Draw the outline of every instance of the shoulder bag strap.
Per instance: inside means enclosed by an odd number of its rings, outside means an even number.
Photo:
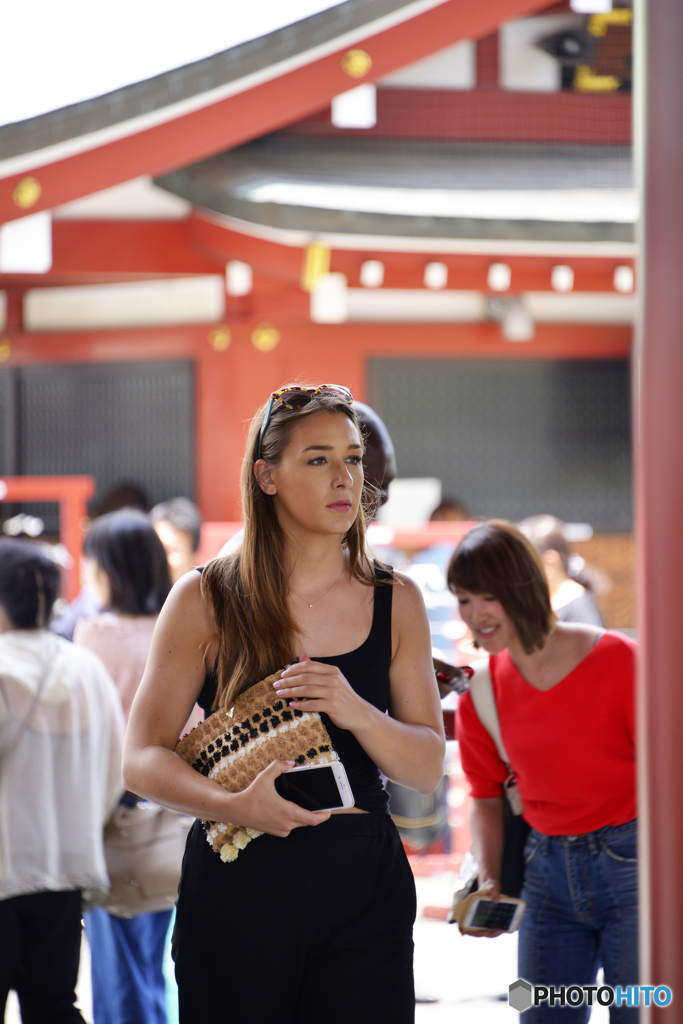
[[[491,737],[501,760],[509,767],[510,761],[504,746],[501,733],[492,682],[488,663],[488,659],[481,659],[473,663],[474,674],[470,681],[469,687],[472,700],[475,710],[481,722]]]
[[[470,692],[475,710],[482,724],[489,734],[503,763],[505,764],[508,776],[504,784],[505,793],[513,814],[517,816],[523,814],[524,807],[522,798],[518,788],[515,773],[503,743],[488,661],[488,659],[481,659],[473,664],[474,674],[470,681]]]

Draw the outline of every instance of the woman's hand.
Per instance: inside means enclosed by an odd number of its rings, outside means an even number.
[[[325,712],[337,727],[352,731],[362,727],[368,714],[369,705],[353,689],[337,667],[312,660],[306,654],[302,654],[300,662],[287,668],[280,678],[273,685],[278,696],[292,701],[290,706],[303,711]]]
[[[476,892],[476,897],[490,900],[495,903],[499,902],[500,894],[500,885],[498,881],[484,878],[480,878],[480,889]],[[475,937],[496,937],[504,933],[503,930],[483,929],[463,929],[462,924],[459,924],[459,929],[461,934]]]
[[[240,825],[279,837],[285,837],[294,829],[299,827],[320,824],[330,818],[330,812],[313,812],[282,798],[274,787],[275,779],[295,765],[295,761],[274,761],[258,775],[246,790],[230,796],[231,803],[230,814]]]

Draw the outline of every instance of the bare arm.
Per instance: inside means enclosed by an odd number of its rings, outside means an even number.
[[[479,866],[479,889],[491,889],[495,894],[494,899],[500,894],[500,878],[504,833],[504,803],[505,797],[481,799],[474,798],[471,805],[470,822],[474,854]]]
[[[294,707],[327,713],[337,726],[350,730],[383,773],[401,784],[425,794],[431,793],[442,779],[445,749],[442,712],[432,662],[429,626],[422,596],[414,581],[398,573],[401,582],[393,588],[392,632],[395,648],[390,670],[390,700],[389,715],[384,714],[357,694],[335,666],[305,660],[284,672],[277,691],[279,695],[294,698]]]
[[[154,634],[146,669],[132,707],[124,746],[123,769],[125,785],[134,792],[165,805],[198,817],[239,824],[276,835],[284,835],[299,825],[317,824],[326,819],[329,814],[309,812],[281,798],[274,789],[274,778],[290,766],[285,762],[273,762],[243,793],[229,794],[217,783],[202,776],[174,752],[175,744],[202,688],[206,671],[204,652],[210,650],[215,628],[209,609],[201,595],[199,573],[189,573],[176,583],[160,615]]]

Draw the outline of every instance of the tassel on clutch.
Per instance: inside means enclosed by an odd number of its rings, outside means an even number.
[[[328,763],[339,759],[319,714],[289,707],[290,701],[277,697],[272,684],[282,675],[283,669],[250,687],[236,698],[233,708],[216,711],[177,743],[175,751],[195,769],[233,793],[242,792],[273,760],[294,760],[297,765]],[[208,842],[224,862],[232,862],[250,841],[263,833],[235,824],[203,821]]]

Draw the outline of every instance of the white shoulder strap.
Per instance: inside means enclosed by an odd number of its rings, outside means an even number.
[[[509,767],[510,761],[502,740],[497,710],[488,661],[488,658],[475,661],[472,666],[474,673],[470,681],[470,693],[475,710],[481,722],[493,740],[500,758]]]

